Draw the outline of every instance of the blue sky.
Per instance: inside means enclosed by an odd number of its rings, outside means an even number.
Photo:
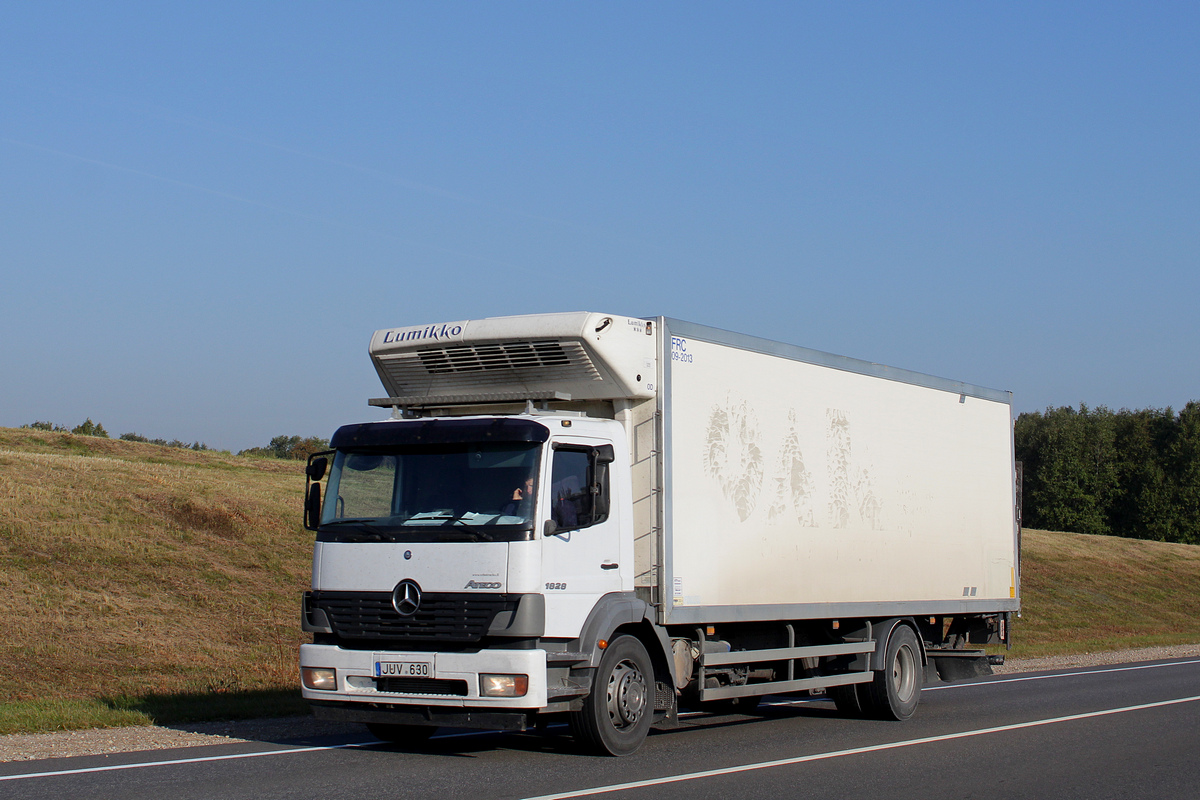
[[[674,317],[1014,392],[1018,412],[1081,403],[1129,408],[1180,406],[1200,395],[1200,5],[1185,4],[861,3],[21,3],[0,1],[0,421],[1,426],[48,420],[73,426],[90,416],[114,435],[127,431],[239,450],[284,434],[328,436],[338,424],[380,416],[364,402],[381,391],[365,351],[377,328],[495,315],[571,310]]]

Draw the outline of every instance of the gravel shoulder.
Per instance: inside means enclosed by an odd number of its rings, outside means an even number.
[[[324,737],[361,735],[361,725],[323,722],[307,716],[284,718],[198,723],[169,726],[148,726],[0,736],[0,762],[38,760],[42,759],[148,751],[195,746],[253,742],[297,744]],[[996,674],[1008,674],[1200,656],[1200,644],[1014,660],[993,668]]]

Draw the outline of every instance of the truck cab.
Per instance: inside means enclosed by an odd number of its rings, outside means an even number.
[[[393,410],[392,419],[342,426],[331,439],[332,450],[311,459],[307,521],[315,533],[312,590],[304,595],[302,625],[314,640],[300,649],[303,692],[319,716],[365,722],[381,737],[399,740],[423,739],[436,725],[523,729],[539,715],[580,710],[602,653],[579,639],[590,628],[609,628],[614,619],[644,621],[649,607],[636,598],[629,408],[636,402],[653,407],[655,341],[651,323],[592,314],[543,316],[532,336],[511,336],[503,319],[380,331],[372,339],[371,354],[389,396],[370,403]],[[643,737],[651,719],[656,676],[649,664],[636,675],[628,672],[619,699],[627,726]],[[670,685],[669,669],[660,658],[660,683]]]

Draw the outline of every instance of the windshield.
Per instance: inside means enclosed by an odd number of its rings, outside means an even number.
[[[493,444],[444,444],[336,452],[328,483],[321,520],[322,539],[342,541],[410,541],[454,539],[491,540],[525,539],[531,535],[540,444],[535,442],[510,442]]]

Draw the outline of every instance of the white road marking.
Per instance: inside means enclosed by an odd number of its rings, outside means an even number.
[[[0,781],[59,776],[97,773],[158,766],[168,766],[280,755],[286,755],[369,746],[385,743],[380,741],[372,741],[337,745],[304,747],[216,756],[123,764],[86,768],[0,776]]]
[[[665,777],[532,797],[524,800],[563,800],[614,792],[739,773],[748,771],[793,765],[809,762],[959,739],[1060,723],[1199,701],[1200,695],[1183,698],[1098,711],[942,735],[809,755],[726,768],[687,773]]]
[[[1187,660],[1153,664],[1144,664],[1133,666],[1117,666],[1109,668],[1041,675],[1004,677],[993,680],[930,687],[926,687],[923,691],[934,691],[967,688],[1007,683],[1043,680],[1118,672],[1151,669],[1183,665],[1200,664],[1200,659]]]

